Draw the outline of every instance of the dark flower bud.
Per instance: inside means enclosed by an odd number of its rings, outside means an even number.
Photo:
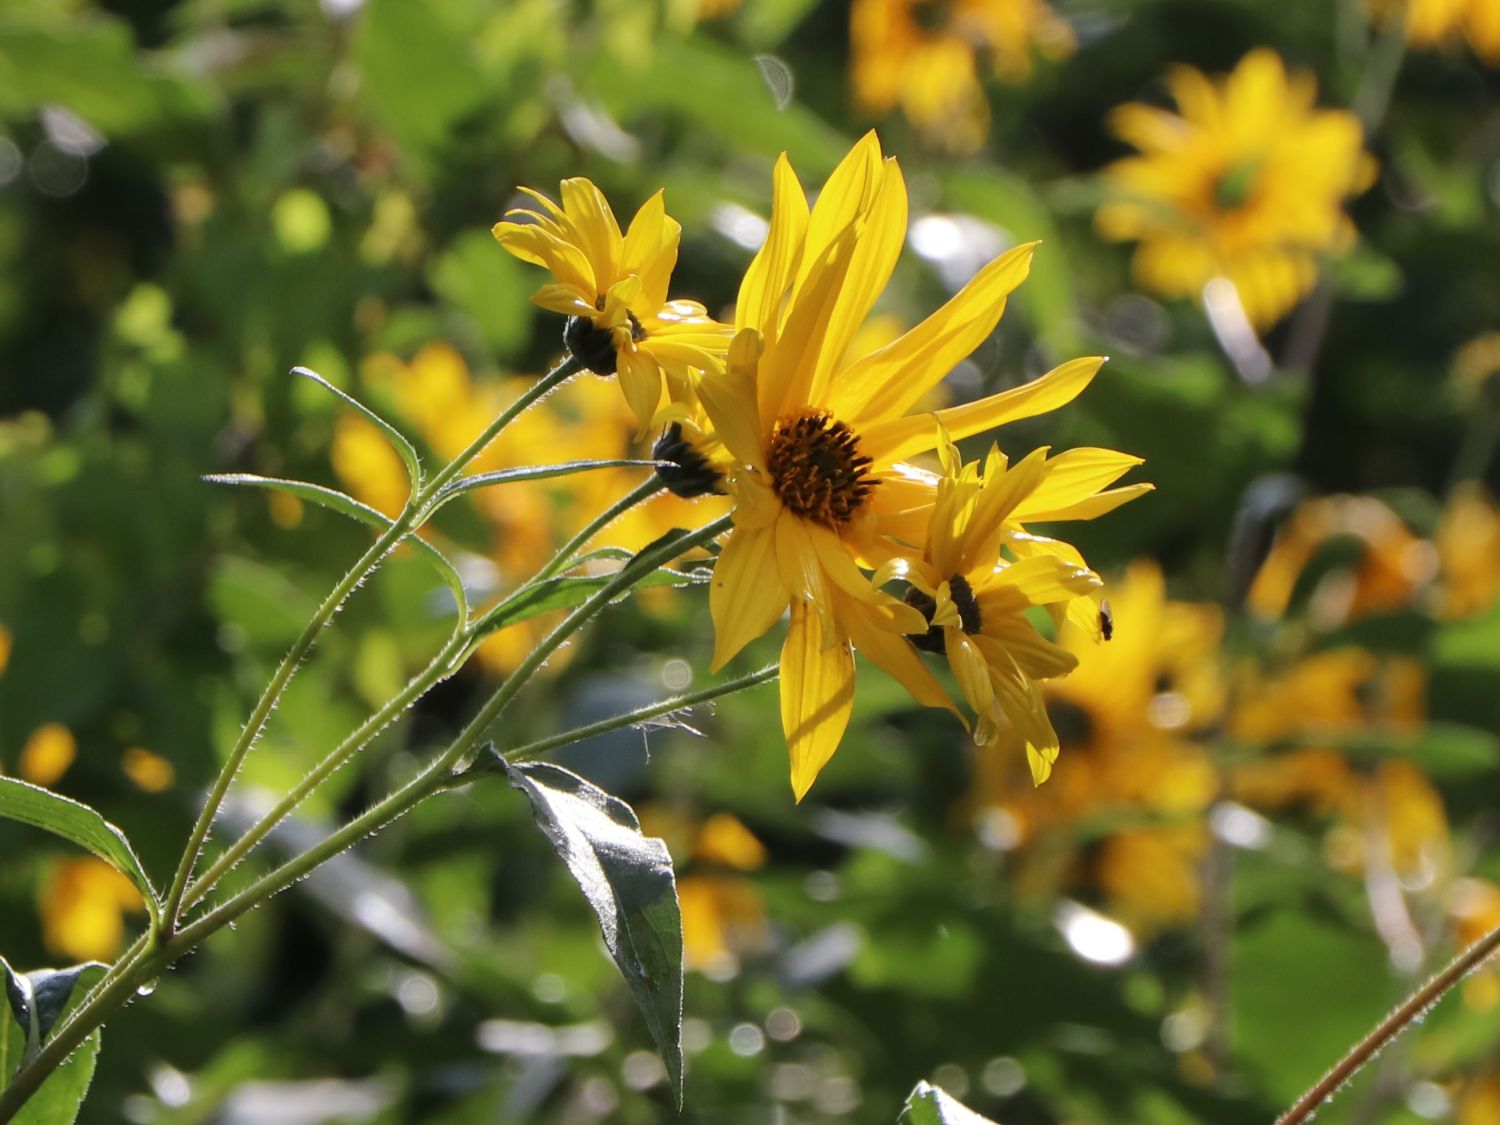
[[[919,650],[939,654],[945,653],[946,649],[943,631],[940,627],[932,626],[924,633],[906,634],[906,638]],[[930,622],[936,610],[936,603],[934,599],[916,587],[909,587],[903,598],[903,603],[916,609]]]
[[[706,456],[684,436],[681,423],[674,422],[664,430],[653,446],[653,457],[658,461],[670,464],[658,465],[655,471],[658,477],[673,494],[683,498],[692,498],[708,494],[724,494],[721,473],[714,468]]]
[[[564,344],[570,354],[596,375],[607,376],[617,374],[617,357],[614,339],[609,331],[600,327],[586,316],[571,316],[565,323],[563,335]]]

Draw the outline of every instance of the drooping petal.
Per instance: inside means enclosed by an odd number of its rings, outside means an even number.
[[[878,421],[899,417],[937,384],[990,335],[1003,313],[1007,296],[1026,279],[1037,242],[1016,247],[987,265],[941,308],[900,338],[854,363],[840,375],[828,393],[829,409],[858,429]]]
[[[623,347],[617,351],[617,376],[627,403],[638,421],[637,441],[641,439],[655,416],[661,401],[663,383],[661,367],[649,352],[640,349]]]
[[[787,608],[789,597],[775,570],[774,532],[772,527],[754,529],[738,527],[725,541],[715,566],[710,587],[710,610],[715,632],[714,651],[711,669],[716,672],[750,642],[765,633]]]
[[[856,602],[836,593],[837,616],[857,650],[895,679],[923,706],[945,709],[959,715],[958,709],[923,661],[909,640],[894,628],[888,609]]]
[[[994,427],[1050,411],[1068,403],[1088,385],[1105,361],[1103,357],[1084,357],[1066,362],[1040,378],[1026,384],[971,403],[938,411],[935,415],[955,441]],[[930,416],[910,416],[875,424],[861,430],[862,447],[880,468],[935,447],[937,431]]]
[[[853,705],[854,661],[847,637],[827,630],[823,616],[805,603],[794,603],[781,661],[781,720],[789,749],[791,786],[799,803],[836,750],[848,724]]]

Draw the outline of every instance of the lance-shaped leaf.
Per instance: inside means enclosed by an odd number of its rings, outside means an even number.
[[[148,877],[124,834],[90,807],[37,786],[8,777],[0,777],[0,816],[25,823],[63,837],[85,848],[129,877],[140,891],[147,905],[154,927],[159,920],[159,901]]]
[[[510,626],[550,611],[572,608],[581,604],[617,577],[617,573],[587,576],[558,576],[515,592],[487,611],[476,625],[474,630],[476,639],[501,628]],[[635,590],[655,588],[679,588],[705,584],[712,578],[708,569],[684,571],[663,567],[636,582],[631,590],[621,592],[620,599],[626,598]]]
[[[441,489],[431,509],[435,511],[438,506],[459,495],[473,490],[502,484],[547,479],[588,471],[610,468],[646,468],[671,467],[671,463],[652,460],[626,459],[596,459],[509,468],[456,478]]]
[[[246,473],[207,474],[202,478],[205,482],[235,486],[263,488],[284,493],[344,515],[357,521],[385,532],[394,521],[375,509],[338,490],[304,481],[269,477]],[[467,619],[467,597],[462,578],[450,560],[420,536],[410,534],[404,539],[435,567],[454,596],[460,615]]]
[[[921,1080],[909,1096],[898,1119],[898,1125],[997,1125],[997,1123],[972,1111],[941,1089]]]
[[[291,373],[317,383],[353,408],[377,427],[388,440],[406,466],[413,491],[420,487],[422,480],[422,472],[418,455],[412,444],[397,428],[366,405],[309,369],[302,367],[294,367]]]
[[[680,1106],[682,1095],[681,1021],[683,980],[682,922],[670,856],[662,840],[644,835],[632,809],[624,802],[559,766],[543,763],[507,767],[508,781],[528,797],[537,823],[576,880],[597,917],[608,950],[622,972],[658,1046]]]

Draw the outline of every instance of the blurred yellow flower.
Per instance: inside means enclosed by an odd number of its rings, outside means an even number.
[[[1311,74],[1287,75],[1280,57],[1266,48],[1247,53],[1232,73],[1215,81],[1186,65],[1169,71],[1166,81],[1179,112],[1139,103],[1122,104],[1110,115],[1111,130],[1141,153],[1115,162],[1104,174],[1111,197],[1096,213],[1097,230],[1108,239],[1138,241],[1133,268],[1140,285],[1168,296],[1198,297],[1212,279],[1229,279],[1251,324],[1264,328],[1284,316],[1313,286],[1321,257],[1346,251],[1355,241],[1355,230],[1343,211],[1344,200],[1363,191],[1374,179],[1375,163],[1363,150],[1363,129],[1352,112],[1315,109],[1316,85]]]
[[[1001,80],[1020,83],[1031,75],[1033,51],[1055,61],[1072,53],[1076,43],[1071,27],[1042,0],[854,0],[850,15],[851,75],[856,102],[867,113],[881,114],[899,106],[908,120],[924,133],[955,152],[977,151],[987,135],[990,116],[980,73],[981,62],[987,62]]]
[[[134,747],[127,750],[122,760],[122,770],[133,784],[144,792],[158,793],[170,788],[175,779],[175,769],[168,760],[144,748]]]
[[[101,860],[93,856],[59,861],[52,866],[39,900],[44,942],[50,951],[73,962],[111,959],[119,952],[124,932],[124,913],[142,913],[145,904],[129,879]]]
[[[1460,36],[1466,38],[1478,56],[1489,66],[1500,66],[1500,4],[1493,0],[1368,0],[1368,5],[1375,18],[1384,21],[1399,19],[1403,22],[1408,43],[1417,48],[1435,47],[1451,41]]]
[[[1106,891],[1108,911],[1139,933],[1193,918],[1200,898],[1199,864],[1209,845],[1203,813],[1217,796],[1221,783],[1201,736],[1220,721],[1227,694],[1218,655],[1223,629],[1222,613],[1215,607],[1167,600],[1163,575],[1153,562],[1134,563],[1111,589],[1112,640],[1099,645],[1093,629],[1072,621],[1059,638],[1079,663],[1067,678],[1048,682],[1044,694],[1059,736],[1062,756],[1047,785],[1037,789],[1015,766],[1014,737],[978,747],[976,796],[970,811],[981,827],[1000,818],[1017,853],[1017,884],[1025,894],[1050,898],[1074,883],[1090,883]],[[1104,818],[1126,826],[1095,838],[1086,852],[1079,825]]]
[[[75,759],[77,750],[76,740],[70,730],[60,723],[48,723],[34,730],[22,748],[18,764],[18,773],[21,778],[39,786],[51,786],[61,779]]]
[[[724,542],[710,589],[710,609],[715,625],[715,670],[769,629],[790,605],[791,623],[781,655],[781,714],[790,754],[792,788],[799,801],[837,748],[852,712],[855,646],[904,684],[925,706],[952,706],[903,633],[926,633],[926,618],[879,589],[891,572],[867,578],[858,560],[884,553],[882,519],[903,520],[935,499],[931,480],[909,473],[903,462],[938,445],[937,418],[955,439],[1059,407],[1080,393],[1102,364],[1098,357],[1072,361],[1028,385],[926,416],[909,414],[910,407],[990,334],[1003,310],[1006,296],[1026,277],[1035,244],[1018,247],[990,263],[942,309],[889,345],[851,363],[846,358],[850,341],[891,276],[906,235],[907,194],[899,168],[871,133],[856,144],[827,181],[812,210],[784,154],[775,165],[770,233],[743,277],[726,371],[705,376],[697,389],[716,432],[735,461],[728,487],[735,502],[735,527]]]
[[[1457,487],[1450,496],[1439,523],[1435,538],[1439,575],[1439,615],[1451,619],[1475,615],[1493,606],[1500,595],[1500,509],[1478,484]]]
[[[13,635],[4,625],[0,625],[0,674],[3,674],[8,665],[13,643]]]
[[[678,251],[681,226],[665,213],[663,192],[659,191],[640,208],[623,237],[607,200],[590,180],[574,177],[561,184],[562,207],[536,191],[523,188],[546,212],[522,209],[509,212],[525,222],[502,221],[492,228],[496,239],[514,256],[552,271],[554,282],[542,286],[532,299],[542,307],[570,317],[563,337],[570,353],[598,375],[618,374],[623,393],[644,432],[660,407],[664,377],[674,400],[690,399],[697,374],[720,367],[728,345],[728,329],[714,321],[700,303],[666,298]]]
[[[1352,541],[1359,550],[1351,566],[1332,568],[1310,594],[1309,615],[1321,628],[1333,628],[1368,614],[1389,611],[1410,605],[1419,590],[1436,574],[1438,557],[1432,545],[1413,533],[1395,512],[1374,497],[1343,495],[1306,500],[1288,517],[1248,593],[1247,607],[1264,619],[1279,619],[1287,610],[1301,575],[1328,546],[1342,540]]]
[[[410,489],[408,474],[404,464],[387,439],[373,423],[353,413],[344,413],[338,417],[330,450],[330,458],[336,473],[357,499],[389,517],[397,517],[406,504]]]

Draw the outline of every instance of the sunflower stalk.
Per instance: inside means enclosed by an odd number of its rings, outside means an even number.
[[[602,610],[657,569],[682,554],[702,546],[730,528],[730,517],[723,517],[697,530],[670,533],[641,551],[551,631],[490,697],[456,739],[415,777],[313,847],[288,860],[206,914],[153,941],[140,940],[116,966],[103,988],[96,988],[61,1026],[38,1054],[0,1094],[0,1123],[8,1122],[40,1085],[94,1030],[131,999],[141,985],[158,977],[166,968],[216,932],[296,882],[361,839],[385,828],[428,797],[453,787],[454,768],[474,755],[492,724],[553,653]],[[428,671],[445,666],[435,658]],[[673,710],[685,705],[681,700],[671,700]],[[375,716],[359,729],[373,728]],[[335,751],[322,765],[327,765],[340,751]],[[427,679],[420,674],[413,685]]]

